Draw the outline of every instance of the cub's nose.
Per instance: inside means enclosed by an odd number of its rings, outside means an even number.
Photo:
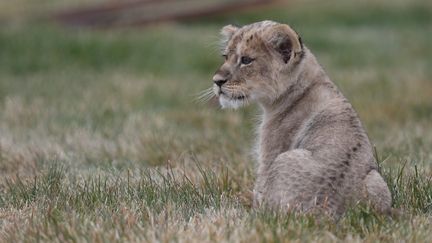
[[[217,80],[213,82],[220,87],[225,83],[227,82],[226,78],[225,80]]]
[[[217,74],[215,75],[214,75],[213,79],[214,83],[220,87],[225,83],[227,82],[227,79],[222,78],[222,76]]]

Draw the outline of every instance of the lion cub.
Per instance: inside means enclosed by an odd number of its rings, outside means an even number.
[[[213,90],[222,107],[237,108],[256,101],[263,109],[262,121],[259,130],[257,151],[258,157],[257,175],[254,190],[254,207],[263,206],[277,209],[307,212],[318,209],[336,217],[342,215],[348,206],[360,201],[368,202],[379,211],[388,212],[391,207],[391,195],[386,183],[380,174],[372,150],[372,146],[360,121],[352,106],[331,81],[308,48],[304,46],[298,34],[287,25],[269,21],[263,21],[242,27],[226,26],[222,29],[224,62],[213,77],[214,85]]]

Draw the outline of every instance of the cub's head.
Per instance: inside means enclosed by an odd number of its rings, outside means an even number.
[[[238,108],[247,104],[251,101],[266,102],[271,102],[277,98],[289,85],[289,78],[286,79],[302,57],[303,53],[303,45],[300,38],[295,31],[287,25],[269,21],[264,21],[245,26],[240,28],[230,25],[223,27],[221,31],[222,37],[222,55],[225,61],[216,72],[213,78],[214,83],[213,87],[213,91],[218,98],[222,107]]]

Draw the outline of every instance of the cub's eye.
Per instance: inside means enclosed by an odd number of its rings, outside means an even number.
[[[251,58],[246,56],[242,56],[244,57],[241,57],[241,64],[242,64],[246,65],[251,63],[254,59]]]
[[[221,56],[225,59],[223,60],[227,60],[227,55],[223,54],[225,55],[223,55]]]

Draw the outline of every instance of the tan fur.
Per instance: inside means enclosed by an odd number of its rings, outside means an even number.
[[[213,78],[215,82],[220,81],[223,85],[214,85],[213,89],[223,107],[236,108],[256,101],[262,108],[263,116],[259,131],[257,150],[257,177],[254,190],[254,205],[258,207],[263,205],[272,208],[285,210],[294,209],[306,212],[317,209],[322,210],[334,216],[342,215],[348,206],[359,201],[368,201],[378,210],[385,212],[391,209],[391,197],[388,187],[379,173],[372,151],[372,147],[359,119],[351,105],[327,76],[310,51],[303,45],[299,36],[287,25],[269,21],[263,21],[239,28],[232,26],[224,27],[221,32],[224,37],[222,51],[226,59]],[[249,57],[253,62],[246,64],[241,64],[242,57]]]

